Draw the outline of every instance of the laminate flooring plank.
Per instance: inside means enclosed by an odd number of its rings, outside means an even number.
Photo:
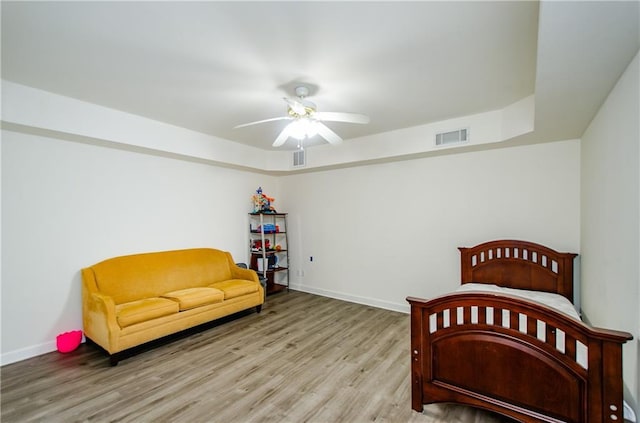
[[[451,405],[428,405],[422,414],[411,410],[410,390],[409,315],[295,291],[269,296],[261,313],[245,313],[197,331],[188,331],[168,341],[155,342],[111,367],[104,352],[94,345],[83,344],[75,351],[66,355],[55,352],[1,367],[1,422],[215,422],[234,423],[291,422],[328,423],[332,422],[487,423],[508,422],[492,414],[466,407]]]

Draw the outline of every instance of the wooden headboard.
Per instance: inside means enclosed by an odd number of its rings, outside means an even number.
[[[573,262],[577,254],[571,253],[562,253],[532,242],[513,240],[497,240],[488,242],[472,247],[460,247],[461,257],[461,280],[462,284],[473,282],[480,283],[494,284],[505,287],[557,293],[567,298],[573,303]]]

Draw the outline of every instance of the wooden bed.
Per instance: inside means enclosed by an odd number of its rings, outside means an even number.
[[[411,358],[412,408],[422,413],[424,404],[443,402],[463,404],[490,410],[523,422],[573,422],[578,423],[623,422],[622,344],[633,338],[629,333],[595,328],[549,307],[516,296],[479,292],[455,292],[430,300],[408,297],[407,301],[411,304]],[[471,282],[521,289],[558,293],[573,302],[573,262],[575,254],[558,252],[538,244],[523,241],[501,240],[484,243],[471,248],[461,248],[462,285]]]

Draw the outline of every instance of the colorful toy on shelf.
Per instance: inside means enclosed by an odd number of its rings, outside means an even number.
[[[256,191],[256,192],[252,197],[254,209],[253,208],[253,213],[276,213],[275,208],[270,204],[275,201],[275,199],[264,194],[260,186]]]
[[[278,231],[275,224],[264,224],[258,227],[258,232],[262,231],[266,234],[269,233],[274,233]]]
[[[253,243],[252,250],[257,251],[261,251],[263,245],[261,240],[255,240]],[[265,239],[264,243],[265,249],[266,250],[270,250],[271,248],[269,239]]]

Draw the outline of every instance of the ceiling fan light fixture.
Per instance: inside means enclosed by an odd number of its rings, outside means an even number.
[[[310,119],[303,119],[306,121],[304,124],[307,138],[311,138],[318,134],[318,125],[317,121]]]
[[[306,138],[310,138],[317,135],[318,131],[317,122],[308,118],[303,117],[295,120],[289,124],[288,135],[298,140],[302,140]]]
[[[303,124],[302,123],[302,119],[297,119],[295,120],[289,124],[289,131],[288,129],[289,136],[298,140],[301,140],[305,138],[306,134],[306,132]]]

